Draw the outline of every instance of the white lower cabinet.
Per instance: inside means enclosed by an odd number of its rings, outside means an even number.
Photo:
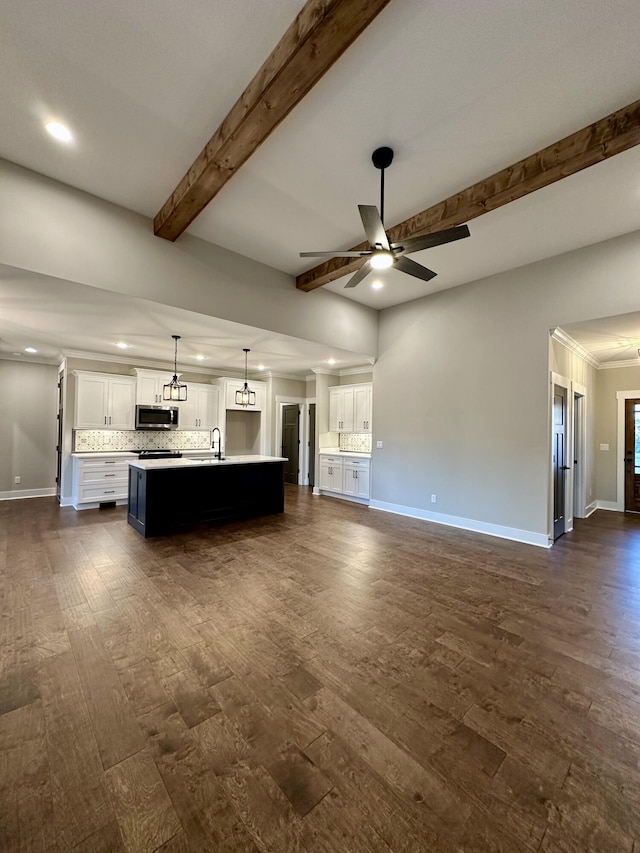
[[[341,456],[320,454],[320,478],[319,487],[321,491],[331,492],[360,500],[370,500],[370,460],[358,457],[351,457],[345,454]]]
[[[110,457],[105,454],[104,458],[83,459],[75,456],[73,462],[73,492],[72,503],[76,510],[98,508],[101,503],[115,502],[119,504],[127,503],[128,496],[128,463],[124,457]]]
[[[370,495],[370,460],[366,459],[355,459],[351,458],[344,461],[343,472],[343,494],[365,499],[369,499]]]
[[[333,456],[320,456],[320,489],[323,490],[341,493],[343,489],[342,485],[343,481],[343,459]]]

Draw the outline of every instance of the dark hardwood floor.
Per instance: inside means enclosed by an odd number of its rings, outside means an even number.
[[[554,851],[640,853],[640,518],[599,511],[548,551],[382,513],[287,486],[286,514],[199,529],[146,541],[127,525],[124,508],[76,513],[47,498],[0,503],[0,850],[5,851],[266,851],[270,853]]]

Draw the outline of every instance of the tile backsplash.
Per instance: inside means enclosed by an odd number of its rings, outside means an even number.
[[[173,431],[100,430],[93,430],[75,429],[73,433],[73,452],[103,452],[123,451],[143,449],[195,449],[199,450],[208,449],[211,444],[211,435],[209,430],[189,431],[185,430]]]
[[[372,436],[369,434],[353,434],[341,433],[339,436],[339,449],[344,451],[361,452],[371,452],[372,444]]]

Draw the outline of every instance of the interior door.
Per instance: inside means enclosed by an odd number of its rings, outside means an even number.
[[[315,486],[315,455],[316,433],[316,404],[314,403],[309,405],[308,459],[308,480],[309,486]]]
[[[285,463],[285,482],[294,484],[298,484],[299,466],[299,406],[296,404],[282,406],[282,456],[287,458],[287,463]]]
[[[640,512],[640,399],[626,399],[625,404],[625,512]]]
[[[553,444],[552,463],[553,475],[554,541],[565,532],[565,511],[566,471],[570,469],[566,464],[566,453],[567,389],[554,384],[553,389],[553,433],[552,438]]]

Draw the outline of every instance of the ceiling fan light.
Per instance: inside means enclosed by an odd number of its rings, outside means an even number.
[[[370,261],[371,267],[378,270],[390,268],[394,261],[394,257],[391,252],[384,250],[374,252],[371,256]]]

